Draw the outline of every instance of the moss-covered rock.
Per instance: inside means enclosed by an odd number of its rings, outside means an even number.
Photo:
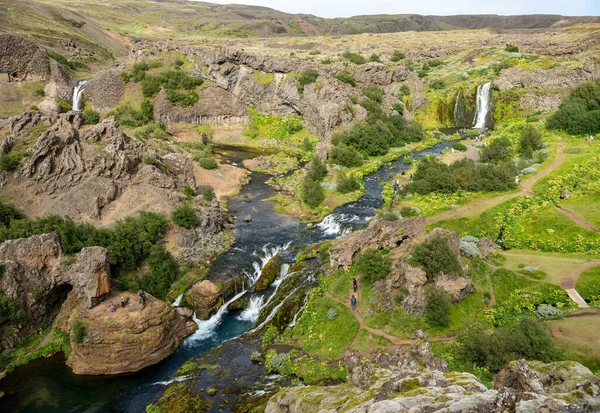
[[[264,290],[270,286],[277,278],[280,274],[281,268],[283,264],[283,261],[279,253],[277,255],[270,259],[264,267],[262,271],[260,276],[256,282],[252,287],[250,291],[253,292],[259,292]]]

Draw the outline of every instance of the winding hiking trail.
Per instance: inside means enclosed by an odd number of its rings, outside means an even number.
[[[599,230],[591,224],[578,215],[571,211],[558,205],[555,205],[559,212],[560,212],[579,226],[583,228],[596,233],[600,233],[600,230]]]
[[[462,218],[476,215],[481,212],[514,198],[521,196],[536,196],[533,192],[533,187],[538,181],[547,176],[559,167],[564,160],[564,151],[566,144],[562,141],[558,143],[556,155],[552,161],[543,169],[533,177],[522,182],[521,185],[521,191],[509,194],[502,195],[491,198],[486,198],[478,200],[463,206],[437,215],[426,219],[426,224],[430,224],[449,219]]]
[[[391,346],[387,349],[392,349],[393,346],[404,345],[410,345],[414,344],[414,340],[410,339],[403,339],[392,335],[380,329],[369,327],[360,313],[360,301],[358,301],[356,309],[353,311],[351,307],[350,300],[354,293],[352,287],[350,287],[349,292],[348,299],[344,301],[341,300],[329,293],[325,293],[326,296],[350,309],[358,322],[360,328],[365,330],[374,335],[382,337],[391,342]],[[436,341],[443,342],[455,340],[458,336],[458,334],[447,335],[428,338],[429,341]],[[351,344],[351,346],[355,343],[359,336],[358,331]],[[358,278],[360,288],[361,277]]]

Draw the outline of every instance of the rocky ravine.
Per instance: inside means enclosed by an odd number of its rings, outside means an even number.
[[[399,348],[392,354],[378,354],[371,358],[363,357],[358,353],[348,350],[343,358],[349,373],[347,383],[334,386],[309,386],[284,389],[271,398],[266,407],[265,413],[329,413],[334,411],[340,413],[389,413],[394,412],[435,413],[468,412],[472,413],[509,412],[597,412],[600,407],[600,378],[592,374],[590,370],[576,362],[558,362],[546,364],[522,360],[510,362],[495,378],[490,390],[470,373],[448,372],[445,360],[433,357],[432,350],[423,332],[417,331],[414,336],[417,345],[412,348]]]

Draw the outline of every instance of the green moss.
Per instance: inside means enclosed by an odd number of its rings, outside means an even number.
[[[189,360],[180,367],[177,371],[175,375],[178,376],[184,376],[195,371],[197,367],[196,363],[190,360]]]
[[[274,81],[274,77],[272,73],[268,73],[257,71],[256,70],[253,74],[255,81],[260,84],[266,86],[270,84]]]

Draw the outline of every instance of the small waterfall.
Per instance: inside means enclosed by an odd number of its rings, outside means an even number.
[[[298,287],[295,289],[289,294],[275,307],[274,307],[266,318],[261,324],[250,331],[248,332],[251,334],[261,329],[269,322],[270,322],[278,311],[283,305],[287,300],[289,298],[297,292],[300,287]]]
[[[186,375],[182,376],[178,376],[170,380],[165,381],[161,381],[152,383],[154,385],[156,385],[167,386],[173,383],[181,382],[187,380],[191,378],[191,375]]]
[[[194,313],[193,320],[198,326],[198,329],[190,336],[185,339],[184,344],[189,347],[193,346],[196,342],[208,339],[214,336],[216,328],[220,325],[223,317],[227,312],[228,306],[233,302],[245,294],[246,291],[242,291],[224,304],[219,309],[209,320],[199,320]]]
[[[182,293],[176,298],[172,304],[172,307],[180,307],[182,302],[182,299],[184,294]]]
[[[474,128],[479,129],[484,129],[486,124],[486,118],[490,108],[490,91],[491,83],[489,82],[481,85],[477,88],[476,107],[476,112],[474,122]]]
[[[289,273],[290,264],[286,263],[283,263],[280,270],[280,276],[271,284],[277,288],[278,288],[282,281],[286,279]]]
[[[238,320],[245,321],[251,321],[253,324],[257,320],[262,309],[264,305],[264,296],[254,296],[250,298],[248,307],[239,315],[237,317]]]
[[[87,80],[81,80],[74,88],[73,94],[72,109],[76,111],[81,111],[81,98],[83,94],[84,88],[84,86],[87,82]]]
[[[294,327],[297,321],[297,319],[300,313],[305,309],[308,302],[309,297],[309,293],[307,293],[305,297],[305,300],[303,305],[294,316],[293,319],[288,326],[290,327]]]
[[[347,223],[360,220],[358,216],[354,215],[350,215],[337,213],[333,213],[325,217],[321,223],[317,224],[317,227],[323,231],[325,235],[345,235],[351,232],[352,228],[348,227],[343,229],[342,223]]]
[[[281,246],[270,247],[267,243],[262,249],[261,253],[255,252],[252,254],[258,257],[259,261],[254,261],[252,265],[254,271],[251,273],[244,271],[246,277],[252,286],[257,280],[258,280],[264,268],[268,262],[278,254],[283,251],[288,249],[291,245],[291,241],[286,244]]]
[[[467,124],[466,117],[466,109],[465,107],[463,91],[459,90],[457,93],[454,108],[453,119],[454,117],[455,126],[459,127],[463,127]]]

